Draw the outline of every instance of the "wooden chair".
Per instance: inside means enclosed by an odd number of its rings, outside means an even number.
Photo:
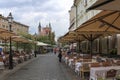
[[[106,80],[112,80],[110,79],[114,80],[116,75],[117,70],[113,69],[110,69],[110,70],[106,72],[106,78],[105,76]]]
[[[86,72],[90,72],[90,68],[88,63],[84,64],[80,67],[80,75],[83,80],[84,78],[84,76]]]
[[[0,71],[4,69],[4,64],[3,59],[4,58],[0,57]]]
[[[115,77],[116,79],[116,74],[117,70],[113,69],[111,69],[107,71],[105,77],[106,78],[100,77],[98,77],[97,80],[116,80]]]
[[[120,80],[120,70],[117,70],[116,75],[115,79],[116,77],[116,80]]]
[[[111,62],[102,62],[102,64],[101,62],[102,66],[107,67],[108,66],[112,66]]]
[[[3,62],[3,58],[1,56],[0,58],[0,62]]]
[[[91,62],[93,60],[91,59],[83,59],[83,62]]]
[[[119,65],[120,65],[120,61],[118,61],[114,64]]]
[[[90,63],[90,67],[100,67],[101,66],[100,63]]]

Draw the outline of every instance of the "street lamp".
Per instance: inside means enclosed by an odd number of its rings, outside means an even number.
[[[11,42],[12,44],[11,37],[10,35],[10,46],[9,59],[9,69],[13,69],[13,60],[12,47]],[[9,31],[12,32],[11,28],[12,26],[13,20],[12,13],[10,12],[7,18],[8,19],[9,27]]]
[[[35,57],[37,57],[36,45],[36,41],[37,35],[36,33],[34,34],[35,38],[35,49],[34,54],[35,52]]]

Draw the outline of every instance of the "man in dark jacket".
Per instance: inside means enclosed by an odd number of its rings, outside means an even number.
[[[59,62],[61,62],[62,56],[62,52],[60,48],[58,56],[59,60]]]

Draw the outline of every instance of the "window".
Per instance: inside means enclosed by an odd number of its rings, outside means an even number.
[[[19,31],[19,29],[16,30]]]
[[[6,26],[6,29],[8,29],[8,26]]]
[[[83,0],[84,1],[84,5],[86,8],[87,4],[87,0]]]
[[[4,22],[4,19],[1,21]]]
[[[4,29],[5,29],[5,25],[2,25]]]

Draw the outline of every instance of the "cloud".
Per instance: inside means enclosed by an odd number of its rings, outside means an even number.
[[[68,11],[72,5],[73,4],[73,0],[1,0],[0,3],[1,4],[0,7],[0,14],[4,14],[2,15],[6,16],[10,13],[8,12],[12,12],[14,19],[15,20],[22,23],[30,26],[30,33],[32,33],[32,34],[38,31],[37,29],[38,27],[38,23],[41,22],[42,26],[45,26],[50,22],[52,26],[53,32],[54,30],[56,34],[56,38],[57,37],[64,35],[68,30],[69,24],[69,15]]]

